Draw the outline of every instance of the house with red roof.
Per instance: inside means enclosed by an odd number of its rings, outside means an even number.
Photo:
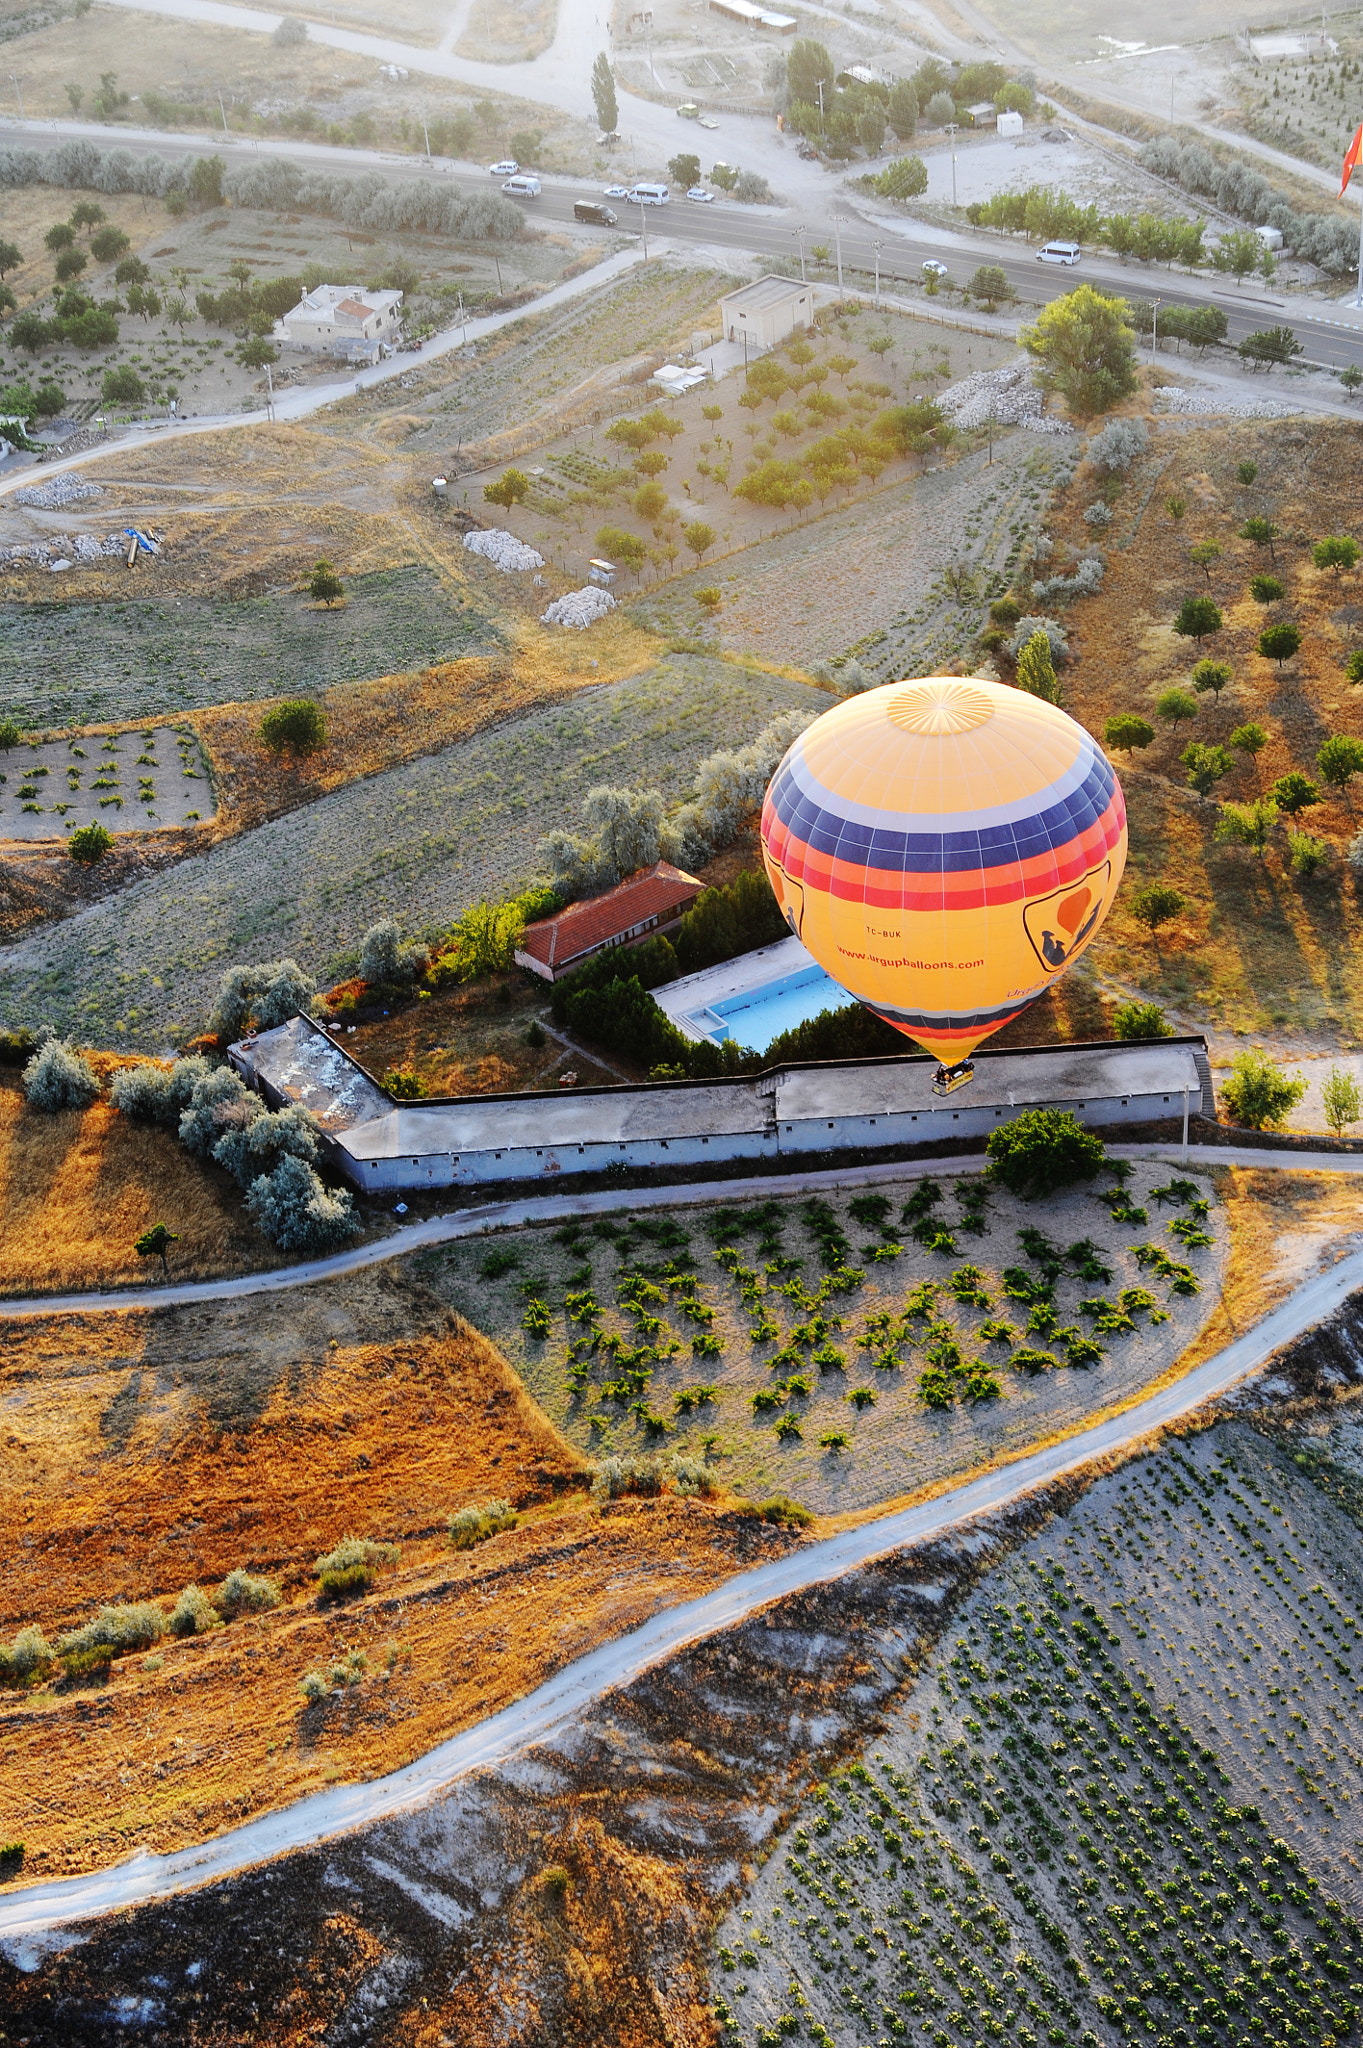
[[[554,983],[600,953],[676,929],[682,916],[707,885],[664,860],[637,872],[604,893],[573,903],[557,914],[527,925],[514,956],[517,964]]]

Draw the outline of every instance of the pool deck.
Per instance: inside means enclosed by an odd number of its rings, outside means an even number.
[[[654,1000],[684,1036],[701,1043],[712,1035],[701,1020],[703,1013],[720,1003],[749,993],[769,983],[809,970],[823,971],[799,939],[792,936],[654,989]]]

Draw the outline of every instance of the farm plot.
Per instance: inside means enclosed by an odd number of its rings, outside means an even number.
[[[535,846],[545,833],[575,819],[585,793],[599,782],[654,783],[671,797],[685,794],[696,764],[723,734],[737,742],[751,737],[779,711],[793,706],[826,709],[827,695],[807,685],[716,661],[682,656],[642,675],[590,692],[337,791],[221,845],[173,873],[142,881],[11,949],[0,964],[0,1016],[14,1023],[48,1021],[92,1041],[155,1047],[201,1030],[223,969],[235,962],[291,954],[322,979],[334,980],[372,922],[389,914],[420,933],[438,936],[471,901],[508,894],[535,875]]]
[[[1037,527],[1051,473],[1061,458],[1044,438],[1020,431],[995,450],[992,467],[984,450],[747,549],[741,556],[679,580],[640,610],[643,615],[682,618],[682,605],[707,583],[723,593],[717,636],[726,648],[755,648],[777,658],[807,663],[853,654],[877,683],[930,672],[967,652],[977,627],[980,602],[1003,593]]]
[[[247,701],[318,689],[497,649],[503,640],[479,604],[459,602],[434,571],[422,565],[357,577],[348,587],[345,606],[327,611],[287,592],[240,598],[128,599],[112,603],[0,605],[0,712],[31,728],[101,724],[158,716],[227,701]]]
[[[1357,1740],[1360,1607],[1355,1528],[1292,1462],[1247,1428],[1222,1427],[1106,1478],[981,1585],[953,1618],[944,1643],[866,1756],[815,1785],[745,1899],[718,1928],[713,1988],[728,2043],[774,2043],[801,2027],[825,2042],[922,2029],[938,2040],[1119,2041],[1141,2026],[1165,2040],[1341,2041],[1355,2037],[1363,1943],[1351,1805],[1363,1795]]]
[[[196,736],[168,726],[76,740],[22,743],[0,757],[0,840],[44,839],[95,822],[112,832],[153,830],[212,818],[215,808],[212,786]]]
[[[1153,1173],[1141,1172],[1125,1194],[1070,1193],[1047,1202],[1043,1218],[975,1175],[890,1186],[850,1198],[718,1207],[659,1219],[627,1216],[424,1255],[421,1264],[434,1286],[497,1342],[551,1418],[575,1442],[598,1453],[672,1444],[714,1457],[726,1483],[748,1492],[788,1491],[822,1512],[864,1508],[1010,1453],[1158,1380],[1195,1334],[1215,1302],[1226,1241],[1196,1183],[1180,1179],[1152,1191]]]

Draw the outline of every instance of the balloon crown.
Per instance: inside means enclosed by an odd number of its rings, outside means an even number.
[[[993,716],[994,707],[987,692],[969,682],[955,679],[931,679],[907,684],[894,690],[886,706],[888,718],[900,729],[915,735],[948,736],[962,734],[981,726]]]

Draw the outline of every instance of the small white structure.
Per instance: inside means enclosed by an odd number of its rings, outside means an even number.
[[[1015,110],[1006,110],[998,114],[996,125],[998,135],[1002,137],[1022,135],[1024,128],[1023,114]]]
[[[318,285],[276,323],[273,337],[288,346],[320,353],[348,354],[393,346],[401,331],[403,292],[396,290],[362,292],[351,286]]]
[[[1281,230],[1270,225],[1261,225],[1254,228],[1254,233],[1265,249],[1274,252],[1282,251],[1284,244],[1284,238]]]
[[[759,352],[776,346],[797,328],[805,328],[813,324],[815,309],[814,286],[770,274],[723,297],[720,302],[724,333],[730,343],[746,337],[751,350]]]
[[[751,0],[710,0],[711,10],[752,28],[765,27],[783,34],[794,34],[799,24],[795,16],[753,5]]]

